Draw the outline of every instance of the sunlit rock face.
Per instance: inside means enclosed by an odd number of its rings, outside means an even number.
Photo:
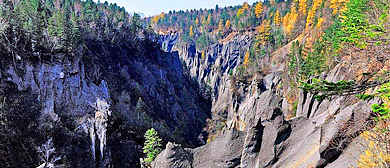
[[[369,102],[361,101],[353,96],[335,96],[330,100],[317,101],[312,95],[301,90],[295,117],[287,118],[289,106],[287,102],[288,97],[284,97],[283,91],[284,58],[287,58],[289,44],[269,56],[262,59],[267,67],[268,71],[264,73],[254,73],[253,75],[237,81],[228,74],[231,69],[235,73],[237,67],[243,63],[244,55],[251,43],[251,33],[237,33],[228,40],[224,40],[212,45],[203,51],[197,51],[194,44],[182,44],[178,42],[176,34],[163,36],[164,47],[168,46],[167,51],[178,52],[192,75],[200,83],[208,84],[212,89],[212,115],[213,121],[223,121],[224,125],[220,135],[213,141],[201,147],[190,149],[168,144],[163,152],[158,156],[153,164],[154,167],[169,167],[173,165],[182,165],[181,167],[272,167],[344,167],[356,166],[356,159],[363,148],[359,148],[359,138],[356,138],[358,132],[362,130],[371,113],[370,104],[377,102],[379,100],[373,100]],[[319,78],[334,82],[341,80],[349,80],[353,68],[345,67],[345,62],[341,62],[327,73],[322,73]],[[205,53],[205,58],[201,58],[201,52]]]

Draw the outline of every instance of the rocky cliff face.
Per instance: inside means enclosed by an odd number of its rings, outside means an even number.
[[[148,41],[137,41],[133,44],[125,45],[117,45],[109,42],[89,41],[84,50],[79,50],[79,55],[68,55],[64,53],[51,54],[48,60],[38,60],[23,58],[13,61],[10,57],[2,56],[1,61],[0,81],[1,113],[1,125],[7,127],[1,131],[0,152],[2,157],[0,167],[37,167],[42,163],[36,148],[52,137],[55,151],[51,157],[58,156],[62,158],[55,163],[67,167],[140,167],[139,161],[142,151],[142,140],[143,132],[151,127],[155,127],[163,139],[180,143],[188,147],[195,147],[202,143],[203,139],[198,139],[207,118],[210,114],[210,102],[198,88],[198,84],[189,77],[183,69],[177,53],[166,53],[159,50],[155,43]],[[26,122],[20,124],[18,120]],[[20,151],[21,145],[25,149]]]
[[[160,51],[156,43],[146,40],[137,40],[132,44],[120,45],[102,41],[88,41],[86,46],[75,55],[64,53],[50,54],[43,59],[29,58],[18,58],[14,60],[6,55],[1,56],[0,81],[0,124],[4,129],[0,130],[0,152],[1,156],[0,167],[35,167],[42,164],[37,147],[51,141],[55,150],[49,158],[61,158],[55,163],[67,167],[140,167],[139,160],[142,155],[143,132],[153,126],[162,138],[168,142],[166,148],[152,163],[153,167],[319,167],[346,167],[355,165],[355,158],[361,151],[360,139],[356,137],[370,116],[370,105],[378,99],[367,103],[352,96],[334,97],[330,100],[316,101],[312,95],[301,90],[295,117],[288,118],[290,106],[284,94],[284,60],[288,46],[271,55],[260,59],[268,71],[260,71],[238,78],[237,75],[251,44],[253,32],[242,32],[233,34],[206,49],[203,54],[192,44],[179,44],[177,35],[170,35],[163,37],[161,45],[167,52]],[[330,71],[318,77],[332,81],[355,79],[354,73],[365,66],[351,66],[346,58]]]
[[[333,97],[329,100],[317,101],[312,95],[301,90],[299,98],[296,116],[286,120],[290,106],[287,102],[287,97],[283,97],[283,75],[284,65],[283,58],[287,57],[286,52],[279,51],[264,59],[269,71],[262,73],[256,73],[239,81],[229,76],[229,70],[235,70],[243,62],[244,54],[248,49],[251,42],[251,33],[239,33],[227,42],[214,44],[205,51],[206,57],[202,59],[199,51],[192,45],[174,45],[173,50],[177,50],[190,71],[192,76],[197,78],[199,83],[205,83],[212,87],[213,94],[212,107],[212,120],[226,121],[221,134],[213,141],[203,146],[192,149],[183,148],[179,145],[169,143],[166,148],[155,160],[153,167],[250,167],[347,167],[356,165],[356,159],[363,148],[359,145],[360,139],[356,138],[359,132],[366,124],[371,112],[370,105],[377,100],[370,102],[361,101],[352,96]],[[348,60],[343,60],[329,72],[325,72],[319,77],[333,82],[344,80],[354,79],[354,69],[347,65]],[[167,43],[172,43],[172,38],[165,37]],[[286,49],[280,49],[288,51],[288,45]]]

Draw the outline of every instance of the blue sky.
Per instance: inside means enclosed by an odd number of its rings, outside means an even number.
[[[167,13],[171,10],[179,10],[207,8],[214,8],[217,4],[221,7],[241,4],[246,1],[246,0],[99,0],[102,2],[106,1],[110,3],[116,3],[120,6],[124,6],[129,13],[133,13],[134,12],[138,13],[142,13],[146,16],[154,15],[163,12]],[[249,5],[259,0],[248,0]]]

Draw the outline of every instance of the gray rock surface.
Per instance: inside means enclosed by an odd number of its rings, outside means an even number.
[[[119,46],[109,43],[92,41],[86,43],[88,51],[79,51],[80,55],[68,55],[64,53],[51,54],[51,59],[42,61],[22,59],[14,63],[7,58],[0,61],[5,66],[0,67],[0,98],[6,100],[12,95],[8,88],[15,86],[16,90],[11,91],[22,94],[26,92],[32,95],[36,95],[36,100],[30,100],[42,105],[42,109],[35,118],[39,118],[30,125],[36,125],[41,133],[38,137],[23,137],[34,139],[32,150],[43,142],[48,136],[53,137],[53,142],[62,158],[61,162],[71,167],[140,167],[139,159],[142,155],[143,133],[153,126],[164,140],[180,143],[187,147],[196,147],[206,139],[197,139],[205,125],[206,119],[210,114],[210,101],[205,94],[200,91],[198,83],[190,78],[183,69],[177,53],[166,53],[158,49],[157,44],[149,41],[134,41],[138,44],[129,44],[125,46]],[[38,164],[39,159],[31,158],[31,165]],[[36,157],[35,150],[28,156]],[[5,151],[9,153],[11,149],[6,147]],[[0,154],[4,151],[0,144]]]
[[[213,88],[212,117],[226,116],[226,126],[223,130],[221,135],[213,141],[203,146],[193,149],[183,149],[192,152],[192,160],[186,160],[186,165],[206,167],[281,167],[285,168],[312,167],[345,167],[356,164],[356,157],[362,150],[353,150],[360,140],[356,137],[367,121],[371,112],[370,105],[379,100],[373,100],[369,102],[360,101],[353,96],[333,97],[329,100],[317,101],[312,94],[299,91],[299,95],[297,115],[293,118],[286,120],[288,105],[285,98],[281,97],[280,85],[283,72],[283,63],[269,65],[271,70],[264,76],[256,74],[250,79],[234,83],[228,72],[237,68],[243,62],[243,55],[250,45],[250,35],[244,34],[237,34],[232,40],[224,43],[218,43],[211,46],[205,51],[206,57],[203,61],[194,45],[187,45],[181,46],[176,43],[172,50],[177,50],[190,71],[191,75],[201,83],[205,83]],[[321,78],[335,82],[343,79],[348,80],[348,76],[342,66],[336,65],[331,71],[322,74]],[[232,132],[239,132],[238,138],[230,139]],[[164,157],[158,157],[156,162],[165,162]],[[280,58],[286,57],[283,52],[282,55],[272,56]],[[349,152],[355,152],[353,157],[348,157]],[[227,148],[235,151],[226,151],[220,148]]]

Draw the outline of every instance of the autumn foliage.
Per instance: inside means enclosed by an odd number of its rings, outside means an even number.
[[[255,7],[255,14],[257,18],[260,18],[262,14],[263,10],[263,7],[262,2],[258,2]]]

